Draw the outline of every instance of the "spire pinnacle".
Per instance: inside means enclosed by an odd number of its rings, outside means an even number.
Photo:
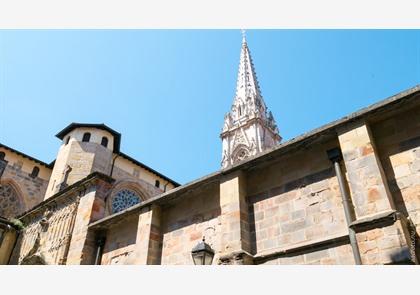
[[[246,30],[245,29],[241,29],[242,39],[242,43],[246,43]]]
[[[235,97],[230,112],[226,114],[221,135],[223,148],[222,155],[222,167],[227,167],[248,157],[262,152],[278,144],[282,140],[273,116],[268,110],[262,97],[253,63],[246,39],[245,30],[241,30],[242,34],[242,40]]]

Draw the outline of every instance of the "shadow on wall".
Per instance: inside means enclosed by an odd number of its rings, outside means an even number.
[[[391,262],[388,264],[409,265],[414,265],[413,261],[411,259],[411,254],[409,249],[407,248],[402,248],[394,251],[390,254],[390,258]]]

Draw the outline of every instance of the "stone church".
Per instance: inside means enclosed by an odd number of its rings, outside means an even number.
[[[244,37],[242,43],[236,91],[231,110],[226,114],[220,137],[222,141],[221,170],[182,185],[120,151],[121,134],[104,124],[72,123],[55,135],[62,142],[53,163],[47,163],[16,150],[0,143],[0,264],[99,264],[104,265],[127,264],[158,264],[162,265],[205,264],[419,264],[420,200],[420,85],[412,88],[293,139],[283,142],[274,118],[263,100],[248,45]]]

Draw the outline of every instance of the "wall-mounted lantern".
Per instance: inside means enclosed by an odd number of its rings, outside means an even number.
[[[215,254],[213,249],[205,242],[205,238],[203,237],[202,241],[199,242],[192,250],[192,257],[195,265],[211,265],[213,260],[214,254]]]

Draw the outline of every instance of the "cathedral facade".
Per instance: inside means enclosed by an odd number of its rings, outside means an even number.
[[[220,137],[222,141],[221,170],[182,185],[120,151],[121,134],[103,124],[72,123],[55,136],[62,142],[53,163],[46,163],[0,143],[0,264],[97,264],[105,265],[128,264],[155,264],[166,265],[201,264],[419,264],[420,202],[420,86],[414,87],[293,139],[283,142],[274,118],[264,102],[247,42],[244,37],[242,42],[236,90],[231,110],[226,114]]]

